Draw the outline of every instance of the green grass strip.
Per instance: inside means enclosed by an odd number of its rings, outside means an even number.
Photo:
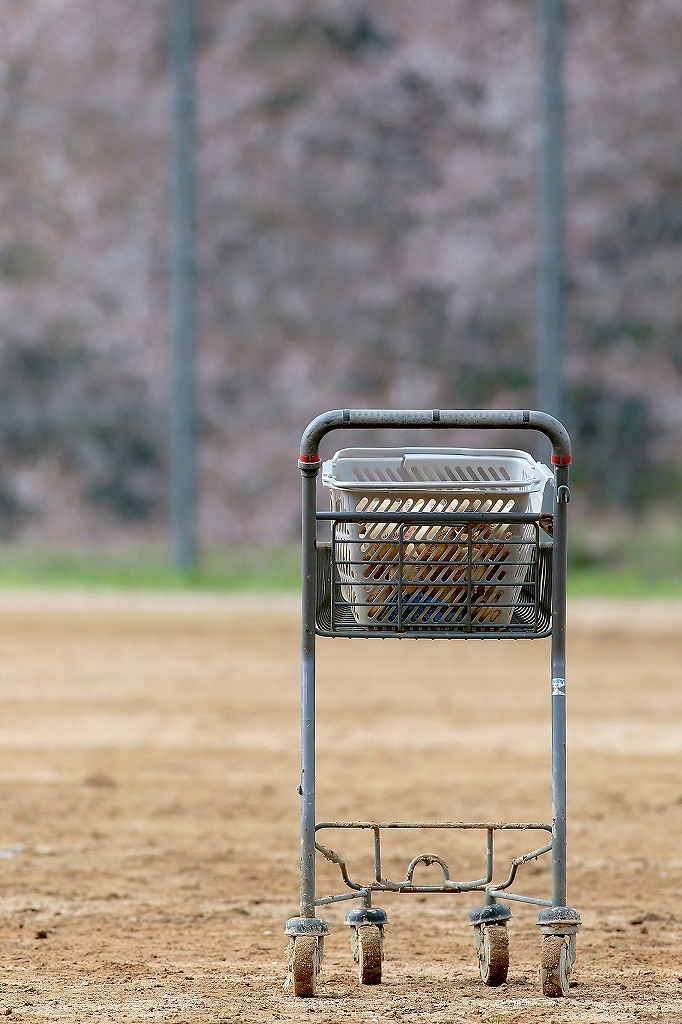
[[[281,592],[300,588],[300,552],[297,544],[256,548],[247,546],[218,549],[204,552],[196,569],[188,573],[172,567],[169,550],[161,547],[100,552],[90,549],[45,549],[5,543],[0,545],[0,588],[107,589],[127,589]],[[656,545],[651,545],[648,560],[640,547],[635,556],[626,552],[614,566],[590,563],[585,559],[575,559],[569,570],[568,592],[571,597],[661,598],[682,599],[682,567],[678,552],[668,550],[667,565]]]
[[[270,592],[296,590],[300,585],[300,556],[298,547],[289,546],[255,549],[237,548],[204,553],[198,566],[193,571],[182,571],[172,566],[169,552],[161,550],[145,550],[121,553],[100,553],[91,551],[29,549],[11,545],[0,545],[0,588],[61,588],[185,590],[246,591]]]

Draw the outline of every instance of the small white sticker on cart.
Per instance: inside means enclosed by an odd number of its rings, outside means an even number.
[[[565,678],[552,678],[552,695],[565,695],[565,690],[566,682]]]

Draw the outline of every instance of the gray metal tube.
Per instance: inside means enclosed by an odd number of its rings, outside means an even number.
[[[171,7],[170,47],[174,81],[174,102],[171,275],[172,279],[172,376],[170,410],[170,504],[176,565],[183,569],[192,569],[196,560],[195,515],[195,413],[194,402],[195,272],[193,246],[194,206],[194,116],[192,66],[193,0],[173,0]]]
[[[494,831],[489,829],[487,835],[486,879],[486,885],[492,881],[494,868]],[[486,888],[485,893],[485,906],[495,905],[495,898]]]
[[[540,408],[557,417],[561,416],[563,399],[563,328],[564,324],[563,293],[563,219],[562,132],[563,99],[562,94],[562,0],[540,0],[540,15],[542,62],[540,97],[541,105],[540,182],[538,298],[537,365],[537,398]]]
[[[566,692],[566,597],[567,557],[568,467],[556,467],[556,487],[554,517],[552,617],[551,679],[552,776],[553,838],[552,851],[552,906],[566,906]]]
[[[301,878],[300,911],[301,917],[315,918],[315,660],[316,537],[316,470],[303,472],[302,483],[302,601],[301,718]]]
[[[309,424],[303,434],[301,442],[301,455],[306,461],[317,456],[320,442],[325,435],[335,429],[380,428],[416,429],[532,429],[544,433],[552,442],[552,454],[562,464],[570,462],[571,454],[570,438],[564,426],[552,416],[546,413],[530,410],[347,410],[330,411],[319,416]]]

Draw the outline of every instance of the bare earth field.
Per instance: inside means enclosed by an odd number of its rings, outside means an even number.
[[[499,989],[485,989],[479,981],[467,915],[477,897],[388,897],[381,902],[389,915],[385,985],[363,989],[357,982],[342,917],[348,904],[326,911],[331,928],[319,998],[297,1001],[283,991],[286,918],[298,911],[298,620],[296,599],[15,593],[0,596],[0,911],[2,926],[0,1012],[15,1020],[415,1022],[533,1022],[682,1021],[682,607],[573,603],[569,647],[569,900],[584,916],[570,999],[543,1000],[537,976],[540,941],[533,908],[513,905],[510,981]],[[548,643],[334,641],[319,644],[319,819],[549,820]],[[483,875],[483,838],[429,833],[400,834],[386,848],[386,867],[398,878],[417,852],[444,853],[456,878]],[[549,894],[549,864],[541,861],[521,869],[514,891]],[[367,880],[371,847],[336,834],[334,845],[348,851],[352,873]],[[508,857],[540,845],[535,834],[501,839],[498,878]],[[320,891],[343,891],[337,868],[320,867]],[[420,867],[420,879],[436,878],[436,868]]]

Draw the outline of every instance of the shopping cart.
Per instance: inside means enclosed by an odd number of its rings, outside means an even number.
[[[545,996],[567,996],[581,915],[566,904],[566,754],[565,653],[567,512],[570,440],[566,429],[552,416],[535,411],[389,410],[337,410],[318,416],[303,433],[299,463],[303,483],[302,578],[301,804],[301,871],[300,916],[288,920],[285,931],[289,938],[287,984],[296,996],[314,996],[328,924],[316,914],[319,906],[355,899],[360,904],[345,915],[361,983],[381,982],[386,912],[372,904],[374,894],[483,893],[484,903],[469,913],[483,983],[493,986],[506,982],[509,960],[507,924],[512,915],[503,901],[541,906],[538,923],[542,937],[540,975]],[[551,636],[552,824],[496,822],[315,821],[315,645],[317,637],[501,638],[532,639]],[[320,468],[319,443],[329,431],[352,428],[441,428],[529,429],[542,432],[551,440],[553,472],[522,451],[505,449],[409,448],[341,449],[322,468],[322,480],[331,492],[331,512],[317,512],[317,478]],[[410,829],[479,831],[485,838],[485,869],[482,878],[462,881],[452,879],[446,859],[434,853],[420,853],[409,862],[404,879],[387,879],[382,864],[382,833]],[[352,879],[345,858],[319,840],[318,832],[365,829],[374,844],[374,878],[363,883]],[[499,832],[537,832],[543,840],[532,851],[513,858],[506,878],[494,881],[494,839]],[[551,852],[552,900],[509,891],[521,866]],[[346,892],[315,898],[315,852],[339,867]],[[415,868],[438,864],[443,876],[439,884],[416,884]],[[328,539],[317,538],[326,526]]]

